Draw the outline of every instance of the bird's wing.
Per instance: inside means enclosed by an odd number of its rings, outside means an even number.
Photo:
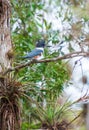
[[[35,49],[33,50],[25,56],[22,58],[32,58],[36,56],[41,54],[43,51],[38,49]]]

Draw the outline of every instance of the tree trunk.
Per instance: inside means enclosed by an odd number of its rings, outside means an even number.
[[[15,80],[12,79],[11,75],[7,75],[3,76],[3,71],[4,71],[11,66],[11,60],[12,56],[11,51],[12,53],[12,48],[10,32],[10,1],[8,0],[0,0],[0,130],[20,130],[20,117],[19,115],[20,113],[18,105],[18,99],[19,95],[17,86],[15,85],[17,84]]]
[[[9,0],[0,0],[0,72],[3,72],[5,68],[7,68],[11,66],[11,60],[9,56],[9,54],[11,51],[12,47],[10,35],[10,4]]]

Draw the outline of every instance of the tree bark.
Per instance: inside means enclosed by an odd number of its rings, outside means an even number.
[[[11,59],[9,58],[9,54],[12,48],[11,40],[10,33],[10,1],[8,0],[0,0],[0,72],[4,71],[5,68],[9,68],[11,65]]]
[[[11,66],[11,61],[10,54],[12,47],[11,41],[10,30],[10,11],[11,13],[10,8],[10,1],[8,0],[0,0],[0,130],[16,130],[13,128],[14,122],[14,116],[12,116],[16,114],[13,114],[12,108],[11,106],[6,99],[6,97],[8,98],[6,94],[7,93],[8,93],[7,89],[8,83],[9,85],[9,79],[7,78],[2,77],[2,75],[3,71]],[[5,98],[3,97],[6,96]],[[7,86],[6,85],[7,83]]]

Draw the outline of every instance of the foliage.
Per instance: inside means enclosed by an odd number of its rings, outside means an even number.
[[[32,83],[33,83],[32,87],[36,89],[34,90],[41,91],[39,92],[44,93],[43,96],[45,97],[46,94],[46,99],[48,94],[48,97],[51,101],[51,98],[54,98],[52,97],[54,94],[54,97],[58,97],[60,92],[61,92],[62,89],[63,91],[63,85],[66,80],[67,82],[68,77],[68,73],[65,63],[63,63],[60,61],[56,63],[44,63],[36,65],[34,65],[30,68],[26,68],[26,74],[24,71],[25,75],[26,76],[23,76],[22,80],[25,82],[29,82],[28,86],[29,88],[29,84]],[[23,74],[24,73],[20,73],[20,78]],[[35,86],[34,84],[35,82]],[[50,98],[49,96],[50,94]],[[39,95],[40,97],[40,94]]]
[[[13,79],[13,78],[10,77],[12,76],[8,76],[8,78],[0,77],[0,129],[5,130],[7,130],[9,126],[9,129],[13,129],[11,130],[18,129],[16,130],[20,129],[21,120],[20,119],[20,111],[19,107],[20,109],[19,99],[21,95],[21,91],[19,91],[19,87],[21,87],[21,84]]]
[[[53,52],[52,50],[50,54],[50,48],[49,50],[45,49],[44,58],[48,57],[50,58],[65,54],[67,52],[74,52],[77,48],[81,48],[79,44],[78,45],[78,41],[81,41],[82,35],[85,39],[87,35],[88,36],[88,31],[85,30],[85,28],[88,24],[88,16],[85,10],[84,11],[84,6],[86,6],[86,11],[88,9],[86,5],[81,1],[79,2],[75,0],[72,1],[68,0],[66,2],[55,0],[55,2],[50,0],[47,2],[39,0],[35,1],[21,0],[22,1],[11,0],[12,10],[11,22],[12,40],[13,41],[15,60],[14,58],[15,63],[13,63],[13,66],[27,61],[22,61],[16,57],[18,57],[24,55],[29,51],[31,51],[34,47],[37,40],[40,39],[44,38],[46,40],[46,44],[50,44],[54,47]],[[27,67],[20,71],[16,76],[21,83],[22,83],[24,87],[23,88],[24,93],[29,97],[32,103],[34,98],[38,103],[38,104],[42,104],[42,108],[40,113],[40,108],[34,107],[34,110],[32,107],[32,104],[25,100],[24,94],[21,100],[23,104],[23,120],[22,129],[29,128],[32,124],[32,127],[36,127],[33,121],[29,121],[32,123],[28,124],[29,120],[29,116],[34,117],[34,113],[36,117],[39,112],[39,117],[43,118],[42,114],[41,116],[40,116],[41,112],[45,112],[44,113],[44,117],[48,116],[47,120],[51,122],[53,120],[54,108],[53,106],[49,107],[48,103],[52,101],[53,103],[58,97],[63,89],[63,85],[69,78],[68,67],[67,69],[66,63],[62,61],[57,61],[59,62],[44,63],[32,65],[31,67]],[[56,27],[53,22],[55,21],[53,16],[51,20],[50,15],[54,15],[55,13],[55,18],[58,22]],[[46,101],[46,110],[42,111],[45,103]],[[60,43],[63,39],[64,43],[65,44],[60,44]],[[66,49],[62,50],[65,45],[67,46]],[[56,50],[55,52],[55,46],[57,45]],[[61,24],[62,28],[58,26]],[[83,19],[84,23],[80,20]],[[24,120],[24,114],[26,118]],[[49,18],[46,18],[46,14],[47,16]],[[32,108],[34,111],[31,111]],[[39,128],[40,124],[38,124]],[[81,44],[83,44],[82,41]],[[30,115],[27,114],[30,113]],[[56,6],[56,11],[55,9]],[[89,40],[88,38],[86,39]]]
[[[38,19],[43,17],[38,15],[40,14],[38,14],[35,16],[35,14],[38,9],[40,12],[43,7],[43,5],[41,1],[39,0],[36,1],[29,2],[27,1],[12,1],[12,17],[11,21],[12,25],[12,38],[14,42],[15,46],[16,52],[17,53],[20,55],[22,55],[24,53],[24,49],[26,51],[30,51],[30,49],[32,49],[34,45],[33,42],[34,44],[37,40],[38,39],[42,37],[42,36],[38,30],[38,28],[37,21],[35,17],[37,16],[38,18]]]
[[[28,124],[29,123],[22,121],[24,122],[22,126],[22,129],[24,129],[24,127],[30,129],[41,129],[39,128],[46,129],[60,129],[58,128],[65,130],[66,130],[69,125],[68,124],[68,114],[70,114],[73,112],[70,112],[70,109],[71,103],[67,101],[63,104],[58,104],[58,100],[54,101],[56,102],[52,101],[47,103],[44,107],[33,99],[33,100],[26,95],[24,95],[25,98],[31,102],[29,103],[33,103],[32,104],[30,107],[30,112],[28,112],[32,115],[28,117],[30,118],[29,119],[30,123]],[[28,104],[27,106],[29,106]],[[69,124],[71,124],[70,122]]]
[[[37,107],[34,109],[32,109],[32,114],[35,119],[36,117],[35,121],[36,120],[40,121],[41,125],[39,128],[47,129],[51,129],[55,128],[56,129],[60,129],[58,128],[62,129],[63,126],[62,125],[63,119],[65,122],[65,124],[64,124],[67,129],[67,122],[65,119],[64,120],[62,115],[66,115],[66,112],[68,108],[68,104],[66,105],[64,104],[63,106],[59,106],[58,104],[55,105],[54,103],[52,104],[53,103],[49,104],[48,103],[47,107],[43,108],[40,106],[38,109]]]

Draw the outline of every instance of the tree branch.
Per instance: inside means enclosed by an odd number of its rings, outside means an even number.
[[[11,68],[9,68],[2,74],[5,75],[10,72],[15,71],[19,71],[19,69],[21,69],[25,67],[30,66],[32,64],[42,63],[45,62],[45,63],[50,62],[55,62],[59,60],[68,59],[75,57],[81,56],[85,56],[84,57],[89,55],[89,53],[80,51],[76,52],[74,52],[67,54],[63,56],[59,56],[54,58],[49,59],[37,60],[30,60],[30,61],[19,65]]]

